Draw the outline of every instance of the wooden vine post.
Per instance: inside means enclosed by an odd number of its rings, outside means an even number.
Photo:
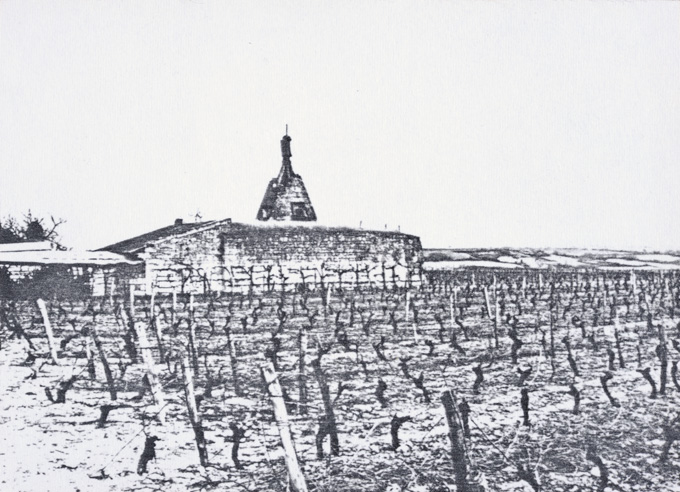
[[[55,365],[59,365],[60,364],[58,356],[57,349],[51,324],[49,319],[47,310],[46,305],[43,299],[38,299],[37,304],[40,311],[42,317],[48,344],[52,360]]]
[[[150,322],[154,328],[155,336],[156,336],[159,353],[159,359],[160,363],[165,363],[165,351],[163,346],[162,337],[162,330],[155,313],[155,302],[156,292],[155,287],[152,291],[150,299]]]
[[[449,430],[449,437],[451,441],[452,451],[452,455],[457,492],[471,492],[472,490],[468,483],[467,476],[467,468],[464,435],[464,431],[463,426],[459,424],[462,420],[460,415],[451,390],[442,392],[441,400],[444,407]]]
[[[194,372],[197,374],[199,373],[199,369],[198,356],[196,348],[196,339],[194,313],[195,309],[194,298],[193,292],[190,296],[189,308],[188,317],[188,327],[189,349],[190,354]]]
[[[299,406],[298,413],[301,415],[307,415],[307,389],[305,369],[308,346],[308,334],[306,328],[301,326],[299,334],[299,373],[298,377],[299,381]]]
[[[243,395],[238,374],[238,362],[236,358],[236,348],[233,339],[231,335],[231,329],[227,325],[226,332],[227,342],[227,346],[229,357],[232,374],[232,377],[235,394],[239,397]]]
[[[88,374],[91,380],[96,380],[96,368],[94,360],[94,356],[93,343],[90,337],[86,337],[84,345],[85,352],[87,360],[87,368]]]
[[[274,417],[278,428],[284,453],[286,465],[289,477],[290,490],[293,492],[307,492],[307,484],[298,462],[297,457],[288,422],[288,416],[280,384],[272,363],[269,362],[261,366],[261,373],[266,385],[274,413]]]
[[[135,294],[134,287],[135,286],[130,283],[129,288],[129,309],[131,321],[134,322],[135,318]]]
[[[330,309],[331,296],[332,290],[332,286],[331,282],[327,282],[326,295],[326,304],[324,310],[324,314],[326,317],[329,307]]]
[[[171,318],[171,326],[174,328],[176,322],[177,302],[177,293],[175,289],[173,289],[172,293],[172,297]]]
[[[665,329],[663,323],[658,325],[659,343],[655,351],[660,361],[660,385],[659,394],[665,395],[666,391],[668,362],[667,343]]]
[[[319,386],[326,416],[322,419],[319,437],[320,435],[322,440],[325,435],[329,435],[330,441],[331,453],[334,457],[339,455],[339,440],[338,436],[337,425],[333,408],[333,403],[325,374],[321,368],[319,357],[312,362],[314,370],[315,377]]]
[[[551,306],[549,315],[550,317],[550,323],[549,327],[550,331],[550,357],[552,373],[554,374],[556,369],[555,364],[555,351],[554,328],[555,318],[553,314],[552,308]]]
[[[630,278],[631,288],[633,296],[637,296],[637,285],[635,271],[631,270]]]
[[[99,337],[95,325],[90,330],[90,334],[97,350],[102,364],[110,395],[112,401],[117,401],[117,393],[112,372],[105,353],[103,349],[103,345]]]
[[[406,292],[405,303],[405,324],[408,325],[409,320],[410,300],[411,302],[410,296],[410,292],[408,291]]]
[[[499,321],[499,306],[498,299],[497,278],[495,274],[493,276],[493,283],[494,305],[494,319],[493,317],[494,325],[494,332],[495,348],[498,349],[499,347],[499,339],[498,335]]]
[[[405,323],[408,327],[409,321],[409,315],[410,313],[412,300],[410,291],[407,290],[405,300]],[[417,329],[416,319],[414,318],[412,326],[413,331],[414,341],[417,344],[419,344],[419,337]]]
[[[160,380],[155,370],[153,356],[144,325],[140,322],[136,322],[132,321],[138,339],[142,360],[146,369],[146,375],[157,410],[156,418],[162,423],[165,421],[165,397]]]
[[[138,340],[135,340],[136,335],[134,325],[136,316],[135,309],[135,297],[134,286],[130,281],[128,284],[129,296],[128,307],[127,311],[124,307],[120,311],[120,317],[125,330],[124,338],[126,351],[133,364],[137,364],[139,361]]]
[[[486,286],[484,286],[483,289],[484,293],[485,303],[487,314],[487,315],[491,320],[491,310],[489,298],[488,290]]]
[[[208,464],[208,458],[207,449],[202,422],[196,403],[196,397],[194,388],[193,377],[192,364],[190,364],[188,354],[183,353],[181,361],[184,383],[184,388],[185,396],[189,418],[193,429],[201,466],[206,467]]]

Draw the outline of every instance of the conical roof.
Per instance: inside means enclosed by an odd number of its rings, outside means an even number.
[[[281,148],[283,159],[282,166],[278,176],[270,181],[267,188],[257,215],[257,220],[264,221],[270,220],[283,221],[316,221],[316,215],[301,177],[293,172],[291,161],[292,154],[290,143],[292,139],[286,134],[281,141]]]

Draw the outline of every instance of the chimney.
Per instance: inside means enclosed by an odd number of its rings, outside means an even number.
[[[291,147],[290,143],[292,139],[287,134],[282,138],[281,143],[281,147],[282,155],[284,159],[292,157]]]
[[[183,224],[183,219],[181,218],[176,218],[174,224],[176,226],[184,225]]]
[[[279,185],[287,186],[293,175],[292,165],[290,159],[292,155],[290,143],[292,139],[287,134],[282,138],[281,143],[281,148],[283,160],[282,166],[279,174],[277,180]]]

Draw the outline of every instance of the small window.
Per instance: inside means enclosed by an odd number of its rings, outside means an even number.
[[[291,205],[291,218],[294,220],[305,220],[308,218],[306,208],[304,202],[292,202]]]

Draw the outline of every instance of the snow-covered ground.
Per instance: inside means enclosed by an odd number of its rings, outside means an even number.
[[[498,349],[494,349],[493,322],[483,313],[484,299],[480,285],[457,291],[456,321],[450,318],[451,296],[420,291],[410,294],[411,310],[406,321],[404,293],[333,293],[329,316],[324,318],[320,296],[312,296],[307,308],[319,311],[312,328],[298,297],[273,295],[261,299],[219,297],[210,304],[197,301],[196,332],[201,369],[196,380],[211,464],[207,469],[200,467],[180,381],[165,365],[157,364],[168,402],[166,423],[156,423],[150,394],[135,402],[144,368],[141,364],[129,365],[122,347],[121,328],[110,311],[97,316],[119,389],[118,402],[131,406],[113,411],[103,429],[96,426],[100,405],[110,402],[99,362],[95,381],[86,377],[82,337],[67,342],[59,367],[49,363],[41,324],[32,305],[23,306],[23,319],[38,348],[32,361],[25,341],[4,340],[0,349],[0,487],[1,492],[248,490],[286,491],[286,473],[276,425],[258,371],[278,325],[278,309],[289,313],[280,337],[280,381],[295,403],[298,398],[299,329],[309,330],[309,351],[307,359],[308,415],[291,410],[290,419],[294,442],[311,490],[318,492],[381,491],[455,491],[447,426],[439,396],[447,389],[470,404],[470,437],[467,441],[471,469],[490,491],[529,491],[529,485],[518,478],[517,463],[529,465],[548,492],[593,490],[598,484],[597,471],[586,457],[586,445],[595,443],[613,482],[624,491],[680,491],[680,445],[673,446],[668,464],[659,463],[664,425],[677,413],[680,394],[669,378],[666,396],[650,399],[650,387],[637,370],[648,366],[655,381],[660,381],[656,331],[649,331],[642,308],[634,303],[628,311],[619,300],[617,326],[603,309],[595,325],[595,302],[584,293],[569,305],[563,298],[555,320],[555,368],[545,351],[550,342],[549,288],[537,293],[533,284],[525,297],[509,291],[510,282],[521,286],[523,271],[510,270],[499,275],[500,307],[518,319],[518,334],[523,342],[517,364],[512,362],[507,322],[501,317]],[[329,444],[324,442],[325,459],[317,459],[315,439],[323,409],[319,388],[309,365],[318,354],[318,341],[332,346],[320,365],[328,378],[340,434],[340,456],[328,458]],[[82,305],[49,304],[58,343],[71,336],[91,318]],[[658,310],[661,302],[671,305],[668,291],[651,299],[655,326],[666,329],[670,363],[680,358],[671,346],[679,319]],[[600,377],[608,370],[607,348],[616,349],[615,334],[620,333],[625,368],[616,361],[609,386],[620,407],[612,406],[602,391]],[[176,334],[168,323],[169,299],[159,299],[158,318],[166,345],[187,340],[186,324],[181,323]],[[238,377],[245,394],[237,396],[223,327],[231,317]],[[80,376],[62,404],[49,402],[44,392],[74,374]],[[137,466],[147,434],[160,437],[147,474],[138,475]],[[533,368],[525,384],[530,396],[530,426],[523,426],[518,369]],[[239,455],[244,469],[237,469],[232,459],[232,423],[246,432]],[[391,449],[390,422],[395,415],[412,417],[399,429],[400,447]],[[574,383],[581,393],[581,414],[573,415],[569,384]],[[580,375],[571,370],[563,338],[568,335]],[[375,397],[379,379],[387,385],[384,408]],[[477,392],[472,389],[477,365],[483,369],[485,379]],[[206,395],[206,366],[218,382],[210,395]],[[576,315],[585,322],[586,338],[571,318]],[[421,374],[429,397],[413,383]],[[148,321],[148,312],[138,305],[140,322]],[[347,334],[349,345],[345,347],[336,333]],[[452,333],[465,354],[451,346]],[[374,347],[383,341],[383,361]],[[346,387],[338,397],[340,382]],[[182,304],[180,318],[187,314]]]
[[[680,270],[680,254],[656,253],[645,253],[628,251],[573,249],[519,249],[505,248],[503,249],[467,249],[463,250],[447,249],[425,249],[424,254],[424,268],[428,270],[466,268],[506,268],[510,265],[516,265],[530,269],[548,269],[563,268],[616,270],[629,269],[652,270]]]

